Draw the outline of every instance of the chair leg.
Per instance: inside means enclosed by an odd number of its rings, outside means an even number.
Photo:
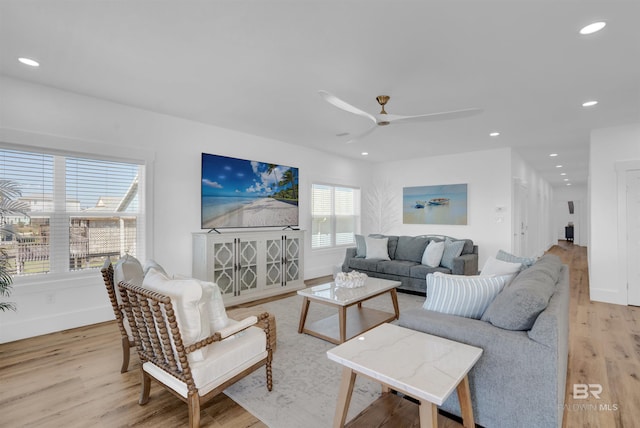
[[[200,406],[199,397],[197,393],[190,393],[187,400],[188,401],[189,423],[189,428],[199,428],[200,424]]]
[[[149,400],[151,377],[141,368],[141,391],[139,400],[139,404],[142,405],[146,404]]]
[[[124,373],[128,371],[128,369],[130,358],[130,342],[128,338],[129,337],[122,337],[122,341],[123,359],[121,370],[121,373]]]
[[[270,349],[268,358],[266,364],[266,369],[267,385],[268,391],[272,391],[272,364],[271,351]]]

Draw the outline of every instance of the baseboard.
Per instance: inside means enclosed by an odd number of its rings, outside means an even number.
[[[627,295],[622,295],[619,291],[615,291],[606,289],[602,289],[590,287],[589,292],[591,301],[615,304],[622,305],[627,305]]]

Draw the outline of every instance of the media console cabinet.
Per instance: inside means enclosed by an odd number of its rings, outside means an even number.
[[[193,255],[192,276],[199,279],[216,283],[221,290],[225,306],[229,306],[304,288],[303,252],[304,246],[304,230],[286,230],[284,231],[260,231],[219,233],[198,232],[193,234]]]

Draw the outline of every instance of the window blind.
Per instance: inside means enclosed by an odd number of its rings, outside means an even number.
[[[117,162],[103,159],[65,155],[17,151],[0,148],[0,179],[10,180],[18,184],[22,192],[20,199],[27,208],[28,217],[7,219],[15,233],[13,237],[2,242],[2,247],[8,251],[15,275],[20,275],[75,271],[100,267],[107,256],[115,260],[127,253],[141,258],[144,253],[144,199],[141,191],[144,187],[144,166],[135,162]]]
[[[312,184],[312,248],[326,248],[334,246],[347,245],[355,242],[355,234],[359,229],[360,218],[359,207],[360,189],[319,184]]]

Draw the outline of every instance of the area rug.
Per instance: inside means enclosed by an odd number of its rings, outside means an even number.
[[[269,393],[266,388],[266,379],[264,369],[260,369],[226,389],[224,393],[271,428],[324,428],[332,426],[337,402],[342,366],[328,359],[325,352],[336,346],[323,340],[297,332],[302,301],[302,297],[294,296],[260,305],[275,315],[277,327],[277,347],[272,364],[273,370],[273,390]],[[380,395],[381,385],[362,377],[357,377],[347,419],[350,420],[375,400]],[[306,323],[335,314],[337,310],[328,306],[311,302]],[[400,311],[420,307],[424,301],[424,297],[398,293]],[[363,303],[365,306],[393,312],[390,296],[386,294]]]

